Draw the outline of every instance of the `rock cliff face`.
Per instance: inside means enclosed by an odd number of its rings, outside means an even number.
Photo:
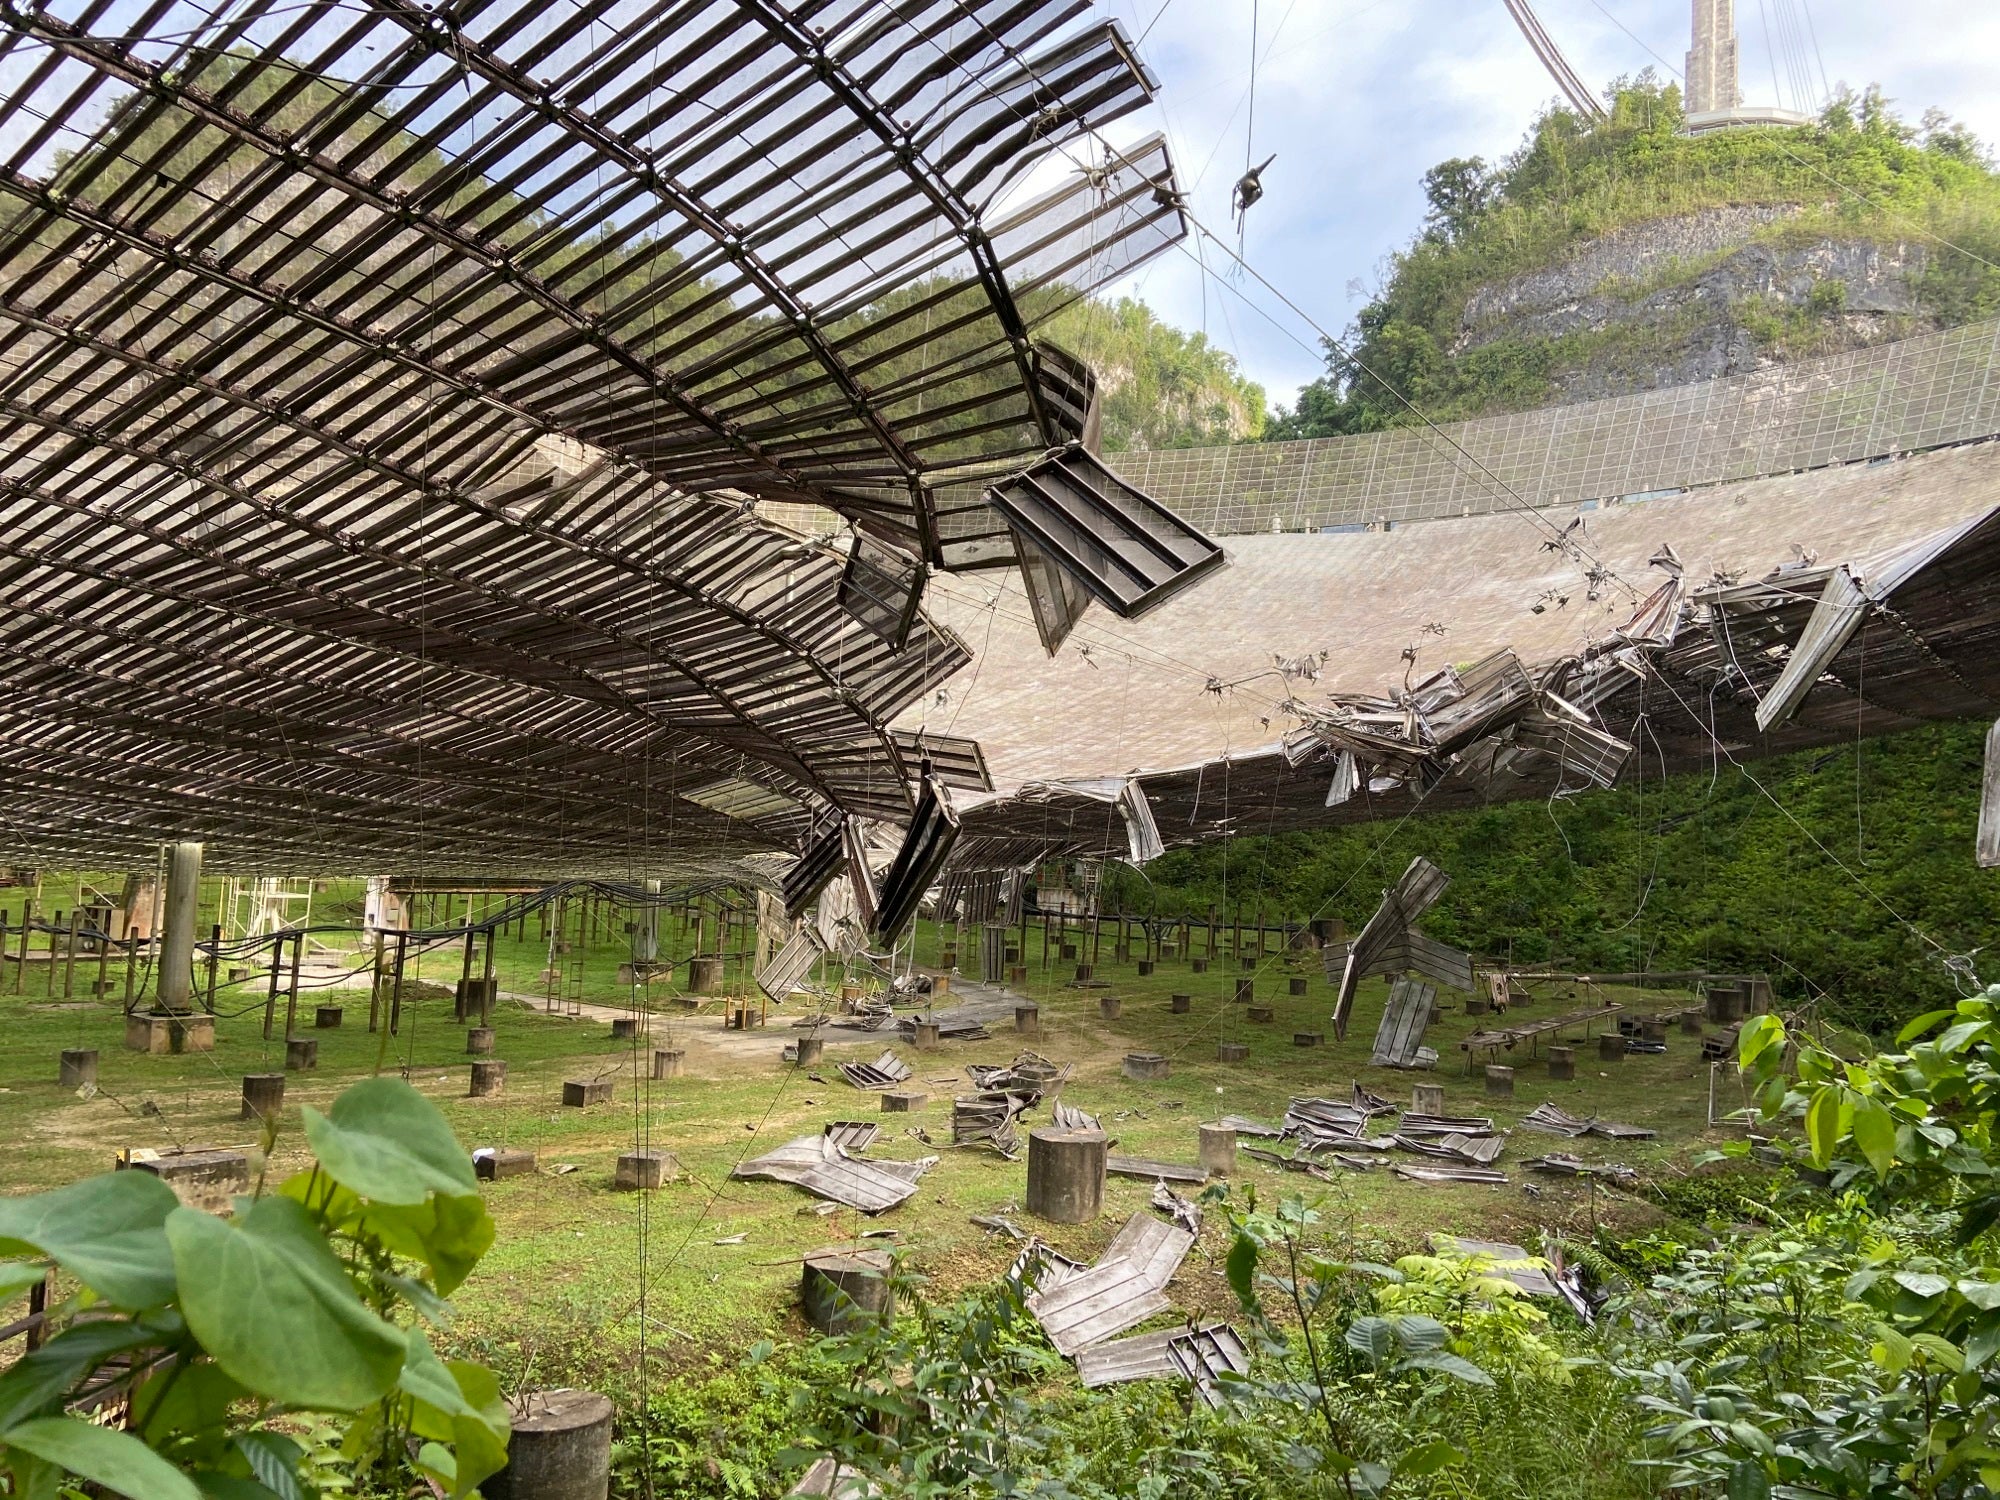
[[[1549,347],[1551,392],[1556,401],[1574,401],[1698,381],[1753,370],[1806,354],[1823,354],[1905,336],[1931,326],[1916,291],[1927,262],[1923,244],[1813,235],[1801,225],[1784,226],[1805,212],[1801,205],[1730,206],[1620,229],[1595,240],[1563,263],[1482,288],[1469,298],[1452,353],[1458,356],[1504,344]]]

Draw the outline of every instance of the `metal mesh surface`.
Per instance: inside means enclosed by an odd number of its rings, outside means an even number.
[[[1117,454],[1107,460],[1120,475],[1201,530],[1224,534],[1371,525],[1581,503],[1630,501],[1666,491],[1915,451],[2000,434],[2000,322],[1985,323],[1715,381],[1518,414],[1380,433],[1290,442]]]

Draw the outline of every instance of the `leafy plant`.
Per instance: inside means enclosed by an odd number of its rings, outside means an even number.
[[[294,1437],[301,1414],[333,1413],[345,1418],[339,1453],[364,1482],[421,1473],[460,1498],[504,1464],[510,1421],[496,1381],[481,1366],[438,1358],[426,1330],[446,1323],[446,1297],[462,1283],[494,1237],[468,1158],[438,1111],[403,1080],[374,1077],[347,1089],[326,1114],[304,1110],[305,1133],[318,1161],[272,1194],[240,1200],[229,1220],[181,1206],[169,1186],[143,1171],[112,1172],[31,1197],[0,1199],[0,1256],[0,1289],[17,1288],[52,1265],[78,1288],[51,1312],[60,1333],[0,1375],[0,1467],[19,1497],[55,1497],[69,1476],[136,1500],[289,1500],[328,1489],[326,1444]],[[99,1426],[70,1411],[81,1398],[96,1403],[129,1397],[128,1431]]]

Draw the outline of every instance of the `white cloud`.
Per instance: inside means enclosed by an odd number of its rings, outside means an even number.
[[[1424,169],[1450,156],[1501,157],[1514,148],[1554,87],[1496,0],[1254,0],[1265,50],[1256,75],[1254,160],[1278,153],[1246,231],[1246,258],[1318,324],[1338,333],[1359,305],[1347,288],[1355,277],[1373,287],[1382,259],[1412,234],[1424,210],[1419,181]],[[2000,55],[2000,7],[1991,0],[1906,0],[1888,20],[1880,0],[1806,0],[1829,82],[1878,83],[1912,119],[1934,105],[1968,122],[1987,142],[2000,142],[2000,94],[1993,89],[1993,58]],[[1244,163],[1253,0],[1171,0],[1140,49],[1162,82],[1160,103],[1128,133],[1165,128],[1196,216],[1235,244],[1228,195]],[[1320,370],[1311,329],[1245,277],[1239,287],[1283,324],[1276,327],[1199,269],[1192,255],[1169,252],[1127,285],[1181,327],[1203,327],[1281,401]],[[1594,87],[1664,60],[1677,72],[1687,46],[1688,0],[1538,0],[1537,11],[1580,75]],[[1758,0],[1738,0],[1744,88],[1751,102],[1772,102],[1772,77]],[[1136,38],[1159,11],[1160,0],[1099,0]]]

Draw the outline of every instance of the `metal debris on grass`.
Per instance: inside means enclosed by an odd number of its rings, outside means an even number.
[[[1100,1258],[1089,1269],[1063,1279],[1059,1285],[1038,1287],[1026,1300],[1057,1352],[1071,1357],[1084,1348],[1119,1334],[1168,1309],[1164,1290],[1195,1240],[1187,1230],[1140,1213],[1128,1220]]]
[[[1207,1171],[1199,1166],[1164,1162],[1134,1157],[1108,1155],[1105,1168],[1109,1175],[1145,1180],[1178,1182],[1199,1184],[1207,1182]]]
[[[914,1069],[893,1051],[885,1050],[872,1064],[839,1062],[834,1066],[856,1088],[867,1090],[887,1089],[907,1080],[913,1075]]]

